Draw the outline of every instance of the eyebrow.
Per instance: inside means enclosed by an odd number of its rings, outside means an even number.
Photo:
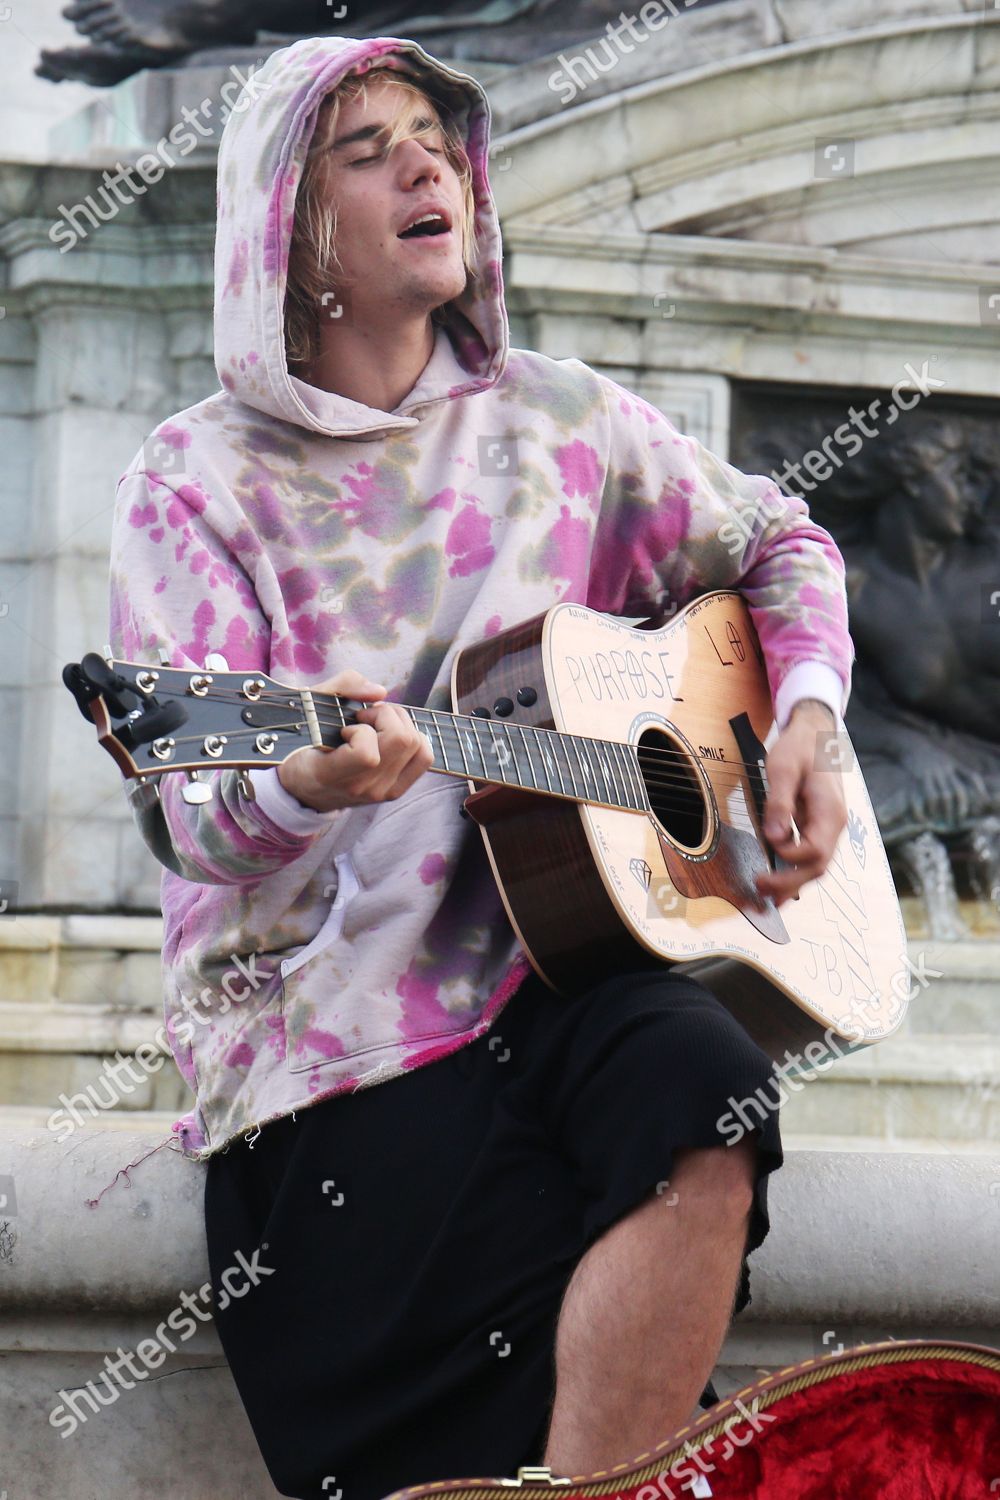
[[[338,150],[361,141],[370,139],[388,130],[387,122],[380,122],[366,125],[351,133],[341,137],[333,143],[332,150]],[[418,129],[428,124],[441,129],[440,122],[426,115],[419,117],[414,123]]]

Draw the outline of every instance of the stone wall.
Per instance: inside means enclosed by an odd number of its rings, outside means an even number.
[[[200,1206],[205,1168],[164,1149],[148,1155],[156,1140],[143,1133],[85,1131],[61,1145],[45,1134],[0,1132],[0,1190],[14,1199],[15,1214],[0,1215],[0,1482],[16,1500],[50,1500],[56,1495],[121,1500],[152,1493],[160,1500],[207,1500],[208,1495],[265,1500],[276,1494],[264,1470],[210,1321],[169,1353],[157,1329],[187,1294],[195,1298],[209,1278]],[[1000,1343],[1000,1286],[995,1275],[997,1218],[1000,1213],[1000,1159],[794,1152],[769,1186],[770,1236],[750,1260],[752,1301],[730,1332],[713,1378],[721,1397],[738,1391],[763,1372],[865,1343],[907,1338],[950,1339],[993,1347]],[[100,1384],[105,1360],[154,1339],[135,1363],[142,1376],[130,1389]],[[89,1380],[114,1401],[99,1409],[80,1395],[68,1409],[66,1393],[84,1389]],[[73,1430],[67,1415],[48,1420],[57,1406],[83,1417]],[[438,1476],[413,1474],[412,1483]]]

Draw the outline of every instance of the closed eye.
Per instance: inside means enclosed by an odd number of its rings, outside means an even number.
[[[370,162],[379,160],[386,154],[384,150],[378,152],[371,156],[359,158],[350,163],[351,167]],[[427,147],[426,149],[433,154],[444,154],[443,148],[433,148]]]

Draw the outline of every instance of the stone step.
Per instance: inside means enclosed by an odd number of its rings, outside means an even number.
[[[937,1139],[924,1137],[893,1139],[861,1135],[807,1134],[799,1133],[782,1123],[782,1144],[785,1152],[823,1152],[841,1155],[854,1152],[869,1155],[918,1154],[924,1156],[981,1156],[984,1151],[984,1144],[978,1140]],[[5,1117],[0,1112],[0,1127]],[[990,1149],[995,1149],[995,1143],[990,1143]]]
[[[0,920],[0,1002],[96,1006],[122,1006],[131,1011],[160,1014],[162,917],[113,914],[19,915]],[[1000,1036],[1000,940],[986,936],[971,941],[943,942],[913,937],[907,948],[912,969],[927,976],[926,983],[917,984],[902,1030],[908,1033],[950,1033]]]
[[[988,939],[950,942],[911,939],[908,948],[911,965],[928,976],[926,984],[917,984],[901,1031],[910,1034],[979,1034],[1000,1038],[1000,940]]]
[[[190,1092],[167,1055],[161,1011],[162,918],[88,914],[37,916],[21,914],[0,923],[0,1103],[43,1112],[42,1119],[73,1104],[75,1121],[152,1111],[176,1117],[190,1107]],[[886,1142],[943,1141],[957,1149],[999,1137],[1000,1105],[996,1083],[1000,1067],[1000,942],[979,940],[953,943],[912,942],[909,951],[912,968],[926,980],[917,985],[906,1020],[896,1034],[873,1047],[835,1062],[798,1091],[789,1083],[782,1130],[808,1141],[861,1138]],[[134,1061],[111,1077],[117,1054]]]
[[[809,1078],[786,1077],[782,1086],[787,1098],[780,1108],[782,1131],[799,1138],[860,1136],[887,1144],[898,1141],[913,1149],[916,1142],[940,1142],[943,1149],[954,1149],[961,1141],[984,1150],[1000,1136],[1000,1041],[992,1037],[897,1034],[874,1046],[836,1060]],[[738,1118],[757,1119],[760,1110],[757,1104],[744,1107]]]
[[[0,1101],[3,1105],[31,1107],[45,1116],[72,1110],[74,1119],[148,1110],[173,1112],[173,1118],[190,1107],[191,1093],[165,1048],[160,1017],[121,1008],[65,1005],[0,1004]]]
[[[134,1109],[110,1109],[93,1116],[87,1111],[80,1111],[79,1130],[96,1131],[115,1130],[148,1133],[151,1140],[167,1138],[171,1133],[171,1127],[178,1117],[178,1110]],[[49,1123],[53,1111],[47,1106],[4,1104],[0,1105],[0,1136],[5,1132],[33,1131],[40,1132],[50,1130],[57,1139],[68,1139],[67,1134]],[[811,1140],[807,1149],[818,1149]]]

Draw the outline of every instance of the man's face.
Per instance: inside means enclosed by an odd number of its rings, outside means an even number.
[[[322,155],[320,183],[337,209],[336,252],[344,271],[341,277],[334,266],[330,272],[356,326],[362,326],[366,317],[383,324],[387,313],[428,312],[461,293],[467,280],[462,255],[463,193],[459,176],[447,160],[437,110],[429,101],[425,104],[388,79],[371,80],[365,100],[351,99],[342,104],[335,139]],[[403,239],[398,235],[426,203],[446,210],[451,227],[448,233]],[[438,124],[435,134],[418,139],[403,137],[388,156],[383,148],[388,131],[399,115],[408,116],[411,129],[426,118]]]

